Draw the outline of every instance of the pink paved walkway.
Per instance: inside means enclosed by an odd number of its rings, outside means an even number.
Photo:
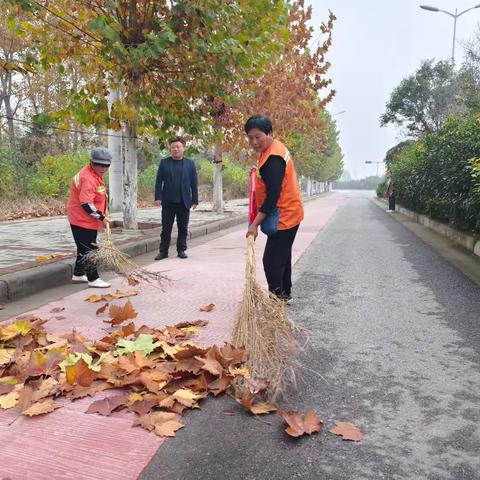
[[[132,428],[133,415],[120,412],[109,417],[83,414],[93,399],[87,398],[70,403],[48,415],[30,418],[20,417],[12,425],[8,425],[16,416],[15,409],[0,411],[0,480],[28,480],[106,479],[131,480],[137,477],[164,441],[141,428]],[[137,327],[143,324],[159,327],[185,321],[207,318],[210,322],[195,341],[205,344],[220,344],[229,339],[242,294],[245,262],[245,230],[239,230],[189,250],[189,260],[182,260],[175,257],[150,265],[151,270],[167,270],[171,281],[163,292],[153,287],[143,285],[138,296],[129,298],[139,314],[135,323]],[[75,328],[90,339],[104,336],[102,318],[94,315],[99,305],[85,302],[85,298],[95,291],[87,289],[30,312],[44,319],[51,319],[46,326],[50,332],[67,332]],[[338,193],[306,204],[306,215],[294,244],[294,262],[298,259],[318,233],[328,222],[346,197]],[[257,249],[259,278],[265,281],[260,260],[266,238],[261,233],[257,240]],[[64,307],[63,320],[55,320],[51,310],[55,307]],[[121,278],[112,282],[112,289],[130,289]],[[199,307],[213,302],[216,306],[211,313],[200,313]],[[114,302],[123,305],[124,299]]]

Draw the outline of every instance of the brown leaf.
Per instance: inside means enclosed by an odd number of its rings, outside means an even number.
[[[174,325],[175,328],[179,329],[192,326],[204,327],[205,326],[209,323],[209,320],[196,320],[198,321],[188,322],[181,322]]]
[[[154,431],[158,436],[167,437],[174,437],[176,431],[184,426],[184,425],[176,421],[177,416],[175,413],[165,412],[155,412],[140,417],[134,421],[133,426],[139,425],[150,431]]]
[[[122,406],[125,407],[128,400],[128,395],[113,395],[115,396],[106,397],[105,399],[96,401],[91,404],[86,412],[87,413],[97,413],[101,415],[108,416],[115,410]]]
[[[14,385],[10,384],[0,384],[0,395],[3,395],[9,393],[14,390]]]
[[[36,376],[46,374],[55,370],[58,366],[65,358],[65,354],[63,348],[53,348],[44,353],[39,351],[35,351],[31,354],[26,372],[26,376]]]
[[[291,412],[279,411],[279,415],[287,422],[288,426],[285,430],[288,435],[295,437],[301,436],[305,434],[309,434],[320,431],[323,426],[323,422],[317,418],[314,411],[310,409],[303,418],[298,412]]]
[[[136,279],[130,276],[128,277],[127,278],[128,284],[131,286],[136,286],[140,283],[139,280]]]
[[[102,301],[111,302],[114,298],[112,294],[107,294],[99,295],[93,294],[95,295],[91,295],[84,300],[90,303],[96,303]]]
[[[99,392],[106,390],[113,387],[109,383],[105,382],[95,382],[89,387],[83,387],[79,385],[70,386],[71,390],[68,391],[65,396],[71,401],[88,396],[93,397]]]
[[[250,409],[251,412],[255,415],[271,413],[277,411],[277,406],[273,404],[264,402],[258,402],[260,403],[253,404]]]
[[[229,387],[231,383],[232,379],[232,377],[228,376],[224,376],[222,377],[217,379],[213,382],[208,385],[208,389],[216,396],[226,391]]]
[[[109,311],[110,320],[105,323],[111,323],[111,325],[118,325],[129,319],[135,319],[138,314],[133,308],[132,303],[128,300],[123,307],[114,305],[111,305]]]
[[[223,372],[223,367],[217,359],[216,351],[216,347],[211,347],[207,353],[204,357],[195,356],[194,358],[198,360],[202,363],[202,369],[206,370],[214,375],[221,376]]]
[[[101,307],[96,310],[96,315],[99,315],[105,312],[106,309],[109,305],[108,301],[107,303],[106,303]]]
[[[201,307],[200,306],[200,311],[204,312],[208,312],[212,311],[215,307],[215,304],[212,303],[205,306]]]
[[[0,310],[1,310],[5,309],[5,305],[4,304],[0,304]]]
[[[143,368],[148,367],[152,367],[154,364],[154,362],[146,357],[140,352],[135,352],[129,354],[125,356],[121,356],[118,361],[118,366],[129,374],[135,371],[139,371]]]
[[[53,395],[57,392],[59,384],[58,381],[51,377],[45,379],[40,381],[38,385],[33,392],[32,399],[32,403],[38,401],[47,396]]]
[[[58,402],[54,402],[53,398],[48,398],[33,404],[21,413],[28,416],[33,416],[52,412],[56,409],[60,408],[64,405]]]
[[[355,441],[361,441],[364,437],[360,430],[355,426],[351,423],[347,422],[335,421],[336,426],[329,431],[336,435],[342,436],[342,440]]]
[[[128,410],[137,414],[141,416],[148,414],[152,409],[154,406],[158,405],[159,402],[156,400],[142,400],[134,403],[128,406]]]
[[[130,290],[132,291],[122,291],[118,290],[113,294],[113,297],[119,299],[129,297],[138,295],[138,292],[136,291]]]
[[[58,313],[65,310],[65,307],[57,307],[53,308],[50,312],[51,313]]]
[[[92,383],[95,375],[94,371],[90,370],[86,362],[81,358],[75,365],[71,366],[67,366],[65,369],[67,381],[70,385],[76,383],[84,387],[89,387]]]

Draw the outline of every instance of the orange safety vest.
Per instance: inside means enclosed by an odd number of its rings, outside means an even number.
[[[303,203],[295,170],[292,157],[286,146],[277,140],[274,140],[271,146],[257,158],[258,165],[255,195],[258,209],[264,203],[266,196],[266,186],[260,175],[260,169],[271,155],[279,156],[283,158],[286,164],[285,175],[282,183],[280,196],[276,206],[279,210],[279,230],[284,230],[292,228],[296,226],[303,220],[304,216]]]
[[[104,181],[102,177],[95,173],[90,164],[80,170],[72,179],[71,185],[70,196],[67,205],[67,211],[69,223],[76,226],[94,230],[103,230],[103,225],[101,221],[88,214],[81,205],[83,203],[92,203],[98,211],[105,214],[107,205],[107,193]]]

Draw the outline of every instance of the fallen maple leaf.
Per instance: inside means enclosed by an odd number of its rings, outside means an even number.
[[[20,335],[25,335],[29,333],[32,327],[31,322],[22,320],[17,320],[16,322],[9,324],[0,326],[0,340],[10,340]]]
[[[137,414],[141,416],[148,414],[152,409],[154,406],[158,405],[159,402],[156,400],[140,400],[142,401],[137,401],[128,406],[128,410]]]
[[[105,312],[106,309],[109,305],[108,301],[107,303],[106,303],[101,307],[96,310],[96,315],[99,315]]]
[[[40,381],[37,388],[33,391],[32,398],[32,402],[36,402],[47,396],[52,395],[57,391],[59,385],[58,381],[51,377],[45,379]]]
[[[86,412],[90,414],[93,413],[97,413],[101,415],[108,416],[115,410],[122,406],[125,407],[127,403],[128,399],[128,395],[116,395],[114,396],[106,397],[105,399],[96,401],[91,404]]]
[[[17,405],[19,396],[19,392],[17,391],[12,391],[12,392],[2,395],[0,395],[0,408],[5,409],[9,409],[14,407]]]
[[[68,383],[72,384],[76,383],[84,387],[88,387],[92,384],[95,374],[95,372],[89,368],[88,364],[81,358],[75,365],[65,367],[66,377]]]
[[[135,319],[138,314],[133,308],[132,303],[128,300],[122,308],[122,306],[110,305],[109,312],[110,320],[104,322],[114,325],[118,325],[129,319]]]
[[[8,349],[0,348],[0,365],[6,365],[10,363],[13,360],[15,349]]]
[[[134,421],[133,426],[137,426],[139,425],[150,431],[154,431],[158,436],[167,437],[174,437],[176,431],[185,426],[177,421],[176,420],[177,416],[175,413],[165,412],[155,412],[140,417]]]
[[[33,416],[52,412],[56,409],[60,408],[64,405],[58,402],[54,402],[52,398],[48,398],[33,404],[25,410],[24,409],[23,414],[29,416]]]
[[[212,304],[209,304],[200,308],[200,311],[204,312],[208,312],[212,311],[215,307],[215,304],[211,303]]]
[[[205,357],[195,356],[194,358],[202,363],[202,369],[206,370],[214,375],[218,375],[218,376],[222,375],[224,369],[217,359],[216,352],[216,347],[211,347],[208,351]]]
[[[94,294],[95,295],[91,295],[84,300],[90,303],[96,303],[102,301],[110,302],[111,301],[114,299],[113,295],[109,294],[98,295]]]
[[[202,398],[202,395],[197,394],[192,391],[188,389],[179,389],[171,396],[178,402],[187,407],[191,408],[197,404],[198,399]]]
[[[129,354],[125,356],[121,356],[118,362],[118,366],[129,374],[135,371],[139,371],[145,367],[150,367],[154,365],[153,361],[149,359],[144,355],[140,352],[135,352]]]
[[[5,394],[9,393],[14,390],[15,386],[10,384],[0,384],[0,396]]]
[[[58,313],[65,310],[65,307],[57,307],[53,308],[50,312],[51,313]]]
[[[314,411],[310,409],[303,418],[298,412],[289,412],[279,411],[279,415],[287,422],[288,426],[285,430],[287,434],[294,437],[298,437],[307,434],[311,434],[315,432],[319,432],[323,426],[323,422],[318,419]]]
[[[336,426],[329,431],[336,435],[342,436],[342,440],[351,441],[361,441],[364,437],[360,430],[356,426],[351,423],[347,422],[335,421]]]
[[[216,396],[222,393],[228,389],[231,383],[232,379],[233,378],[228,376],[224,376],[220,378],[219,378],[212,382],[208,385],[208,389]]]
[[[278,410],[277,406],[271,403],[263,402],[254,403],[252,395],[248,392],[244,392],[241,398],[236,398],[237,402],[241,404],[242,406],[246,408],[255,415],[264,414],[270,413]]]

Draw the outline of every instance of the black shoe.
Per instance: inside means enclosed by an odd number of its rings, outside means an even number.
[[[157,260],[161,260],[167,258],[168,258],[168,253],[159,253],[155,258],[154,260],[159,261]]]
[[[185,251],[179,251],[177,255],[180,258],[184,259],[188,258],[187,253],[186,255]]]

